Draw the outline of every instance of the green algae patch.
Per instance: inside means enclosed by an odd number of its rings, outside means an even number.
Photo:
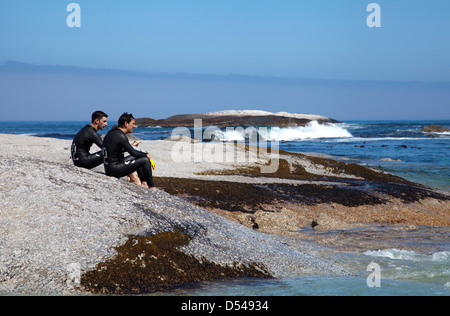
[[[198,175],[234,175],[253,177],[280,178],[278,179],[308,180],[320,179],[320,177],[311,173],[307,172],[305,168],[297,164],[292,166],[287,160],[283,159],[279,159],[279,165],[276,171],[272,173],[261,173],[261,168],[263,165],[245,166],[231,170],[209,171],[198,173]],[[269,164],[264,165],[269,166]]]
[[[231,212],[253,213],[258,210],[265,210],[263,205],[267,204],[271,204],[277,201],[277,195],[262,186],[256,186],[252,184],[233,182],[196,180],[196,179],[173,178],[155,177],[154,180],[157,187],[172,195],[179,196],[200,207],[209,208],[222,209]]]
[[[229,175],[255,177],[273,178],[295,180],[320,181],[344,181],[349,180],[344,176],[353,176],[357,178],[372,182],[384,182],[409,185],[421,186],[389,173],[374,170],[357,164],[342,162],[335,160],[324,158],[308,156],[297,153],[291,153],[279,151],[287,157],[289,156],[295,159],[300,159],[306,162],[320,170],[327,170],[326,174],[320,175],[309,172],[298,162],[289,162],[285,159],[280,158],[278,169],[272,173],[261,173],[261,166],[269,166],[270,162],[264,165],[263,164],[239,167],[231,170],[205,171],[197,174],[200,175]]]
[[[313,184],[290,184],[284,183],[262,184],[252,184],[235,182],[156,177],[155,184],[167,193],[181,197],[200,207],[211,209],[218,209],[230,212],[239,212],[253,214],[258,211],[273,211],[281,203],[294,203],[300,206],[309,206],[334,203],[348,207],[356,207],[366,205],[376,205],[387,204],[394,199],[398,199],[407,204],[418,202],[429,198],[447,201],[449,197],[421,186],[416,186],[398,183],[357,180],[341,180],[334,185],[325,184],[321,185],[317,182]]]
[[[183,253],[180,248],[189,244],[191,237],[184,232],[175,230],[164,232],[151,236],[130,236],[124,245],[114,248],[117,252],[115,257],[97,265],[96,269],[85,273],[81,278],[81,285],[88,291],[99,294],[140,294],[168,290],[192,283],[207,280],[242,277],[272,278],[271,275],[264,266],[254,263],[246,265],[235,263],[230,266],[224,266],[210,261],[205,258],[198,259],[191,255]]]
[[[326,203],[335,203],[350,207],[385,204],[394,199],[399,199],[405,203],[414,203],[430,198],[445,201],[449,201],[449,197],[426,187],[420,184],[414,183],[395,175],[355,164],[342,162],[330,159],[308,156],[302,154],[280,151],[285,157],[290,156],[291,163],[285,159],[279,159],[279,168],[272,174],[261,174],[261,165],[254,165],[244,166],[229,170],[209,171],[199,173],[199,175],[216,175],[270,178],[307,181],[314,181],[314,184],[294,184],[282,183],[251,185],[253,184],[243,185],[232,183],[227,185],[236,189],[227,189],[221,188],[218,192],[237,192],[236,195],[220,194],[214,194],[216,186],[226,186],[218,181],[209,181],[207,185],[208,189],[202,192],[202,199],[195,199],[191,197],[196,194],[189,188],[202,186],[198,182],[187,184],[186,182],[179,185],[185,188],[183,194],[190,196],[189,200],[202,207],[213,207],[231,211],[241,211],[249,213],[264,209],[260,206],[283,201],[287,202],[291,201],[303,205],[314,205]],[[323,170],[323,174],[313,174],[305,169],[300,160],[305,161],[318,170]],[[162,181],[161,186],[164,190],[172,190],[171,194],[177,194],[176,189],[171,188]],[[230,201],[236,201],[231,207],[221,200]],[[329,185],[325,182],[332,182],[336,184]],[[211,205],[211,201],[215,201],[216,205]]]

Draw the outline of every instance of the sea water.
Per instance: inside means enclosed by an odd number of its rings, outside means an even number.
[[[161,294],[168,295],[226,296],[357,296],[450,296],[450,251],[438,251],[433,253],[423,254],[413,251],[393,248],[359,252],[358,254],[338,254],[332,259],[351,269],[353,274],[348,276],[316,275],[309,275],[280,279],[237,279],[222,281],[211,281],[198,284],[194,287],[181,289]],[[367,268],[374,264],[379,267],[379,284],[373,284],[373,276],[374,270]]]
[[[178,290],[163,294],[171,295],[310,295],[450,295],[450,237],[447,233],[438,245],[425,239],[407,241],[404,248],[398,243],[395,248],[371,250],[356,254],[340,254],[328,259],[334,260],[355,272],[353,276],[336,276],[320,275],[300,276],[278,280],[243,279],[201,283],[192,288]],[[258,135],[266,140],[279,142],[280,149],[293,152],[314,152],[332,156],[347,162],[352,162],[384,170],[418,183],[441,190],[450,191],[450,133],[437,133],[431,136],[421,131],[424,126],[435,124],[450,128],[450,120],[442,121],[351,121],[338,124],[320,125],[314,122],[304,127],[288,128],[269,127],[264,135]],[[88,122],[0,122],[0,133],[47,137],[70,140]],[[153,127],[145,127],[135,129],[135,135],[145,140],[161,140],[171,136],[173,129]],[[376,263],[380,268],[380,287],[370,287],[367,282],[371,272],[366,269],[372,263]],[[409,250],[411,243],[429,242],[427,253]],[[227,139],[241,141],[244,137],[234,131]],[[108,128],[100,134],[108,132]]]

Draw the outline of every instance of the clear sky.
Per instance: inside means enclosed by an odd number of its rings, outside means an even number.
[[[0,120],[25,119],[78,120],[90,115],[90,111],[99,108],[116,116],[125,111],[132,111],[137,116],[162,118],[175,114],[231,109],[260,109],[264,110],[314,113],[341,119],[406,119],[435,118],[450,119],[450,0],[205,0],[141,0],[119,1],[75,0],[81,7],[81,28],[69,28],[65,22],[69,14],[65,8],[73,1],[53,0],[0,0]],[[369,14],[365,9],[373,1],[381,6],[381,28],[369,28],[365,22]],[[1,66],[10,61],[16,61],[30,65],[76,66],[79,72],[69,67],[58,69],[44,67],[22,70]],[[111,74],[88,72],[92,69],[125,70]],[[152,75],[138,77],[137,72],[166,74],[162,78]],[[205,75],[186,78],[187,74]],[[310,82],[296,78],[321,80]],[[290,81],[276,78],[294,78]]]

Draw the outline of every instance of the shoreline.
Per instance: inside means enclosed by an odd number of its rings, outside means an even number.
[[[279,277],[305,273],[348,273],[336,263],[329,249],[346,252],[368,250],[395,244],[402,233],[406,240],[415,236],[427,227],[435,226],[437,231],[450,226],[450,196],[386,173],[356,165],[323,158],[285,152],[280,152],[280,169],[271,176],[258,177],[254,170],[261,165],[244,163],[195,162],[175,163],[168,154],[174,145],[174,141],[142,141],[141,148],[149,151],[157,165],[155,180],[166,192],[151,193],[137,186],[105,176],[101,168],[91,171],[74,168],[70,161],[70,141],[36,137],[0,134],[2,140],[0,185],[1,189],[2,224],[4,240],[0,241],[0,292],[13,293],[67,294],[86,293],[77,289],[67,289],[67,271],[62,262],[69,264],[80,259],[81,270],[87,273],[100,264],[109,262],[127,242],[127,236],[156,236],[182,226],[182,234],[173,240],[186,240],[174,247],[197,258],[206,258],[215,265],[239,263],[253,271],[239,268],[243,276],[257,272],[263,275]],[[326,250],[323,255],[315,256],[315,251],[310,252],[310,243]],[[58,257],[61,262],[48,266],[52,256]],[[228,255],[223,257],[224,253],[217,249],[228,249]],[[436,236],[448,242],[448,236],[442,235]],[[263,156],[262,165],[270,157]],[[29,275],[42,276],[37,279]]]

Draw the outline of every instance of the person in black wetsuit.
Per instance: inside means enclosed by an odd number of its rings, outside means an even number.
[[[79,132],[75,137],[72,143],[71,154],[74,165],[82,168],[91,169],[101,165],[103,161],[102,151],[97,152],[93,154],[90,154],[90,149],[94,143],[102,150],[103,143],[103,142],[99,135],[97,134],[98,130],[103,130],[108,124],[107,120],[108,116],[102,111],[97,111],[92,114],[91,124],[86,126],[82,129]]]
[[[137,171],[142,186],[154,189],[154,184],[152,174],[152,167],[149,154],[135,149],[133,147],[130,143],[126,135],[133,132],[136,126],[134,118],[132,114],[125,113],[119,118],[118,127],[114,128],[108,132],[103,141],[103,153],[105,173],[109,176],[120,178]],[[124,153],[125,151],[132,155],[125,158]]]

